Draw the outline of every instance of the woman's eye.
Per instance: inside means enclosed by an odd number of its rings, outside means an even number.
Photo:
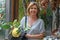
[[[33,9],[32,7],[31,9]]]
[[[36,9],[38,8],[33,8]]]
[[[36,8],[30,8],[33,9],[38,9]]]

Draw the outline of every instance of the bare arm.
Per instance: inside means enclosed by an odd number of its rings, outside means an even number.
[[[42,34],[34,34],[36,35],[26,34],[27,39],[28,38],[37,38],[35,39],[43,38],[44,37],[44,33],[40,33]]]

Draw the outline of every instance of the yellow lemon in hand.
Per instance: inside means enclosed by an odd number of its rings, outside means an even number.
[[[19,37],[20,35],[20,33],[17,33],[18,28],[14,28],[12,31],[12,36],[15,37]]]

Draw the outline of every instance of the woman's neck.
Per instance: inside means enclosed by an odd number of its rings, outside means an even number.
[[[37,20],[37,17],[35,15],[34,17],[30,16],[29,15],[29,19],[33,20]]]

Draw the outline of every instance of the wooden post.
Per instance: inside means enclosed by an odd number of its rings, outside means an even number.
[[[14,19],[18,19],[18,12],[19,4],[19,0],[11,0],[11,16],[12,16],[11,20],[13,21]]]

